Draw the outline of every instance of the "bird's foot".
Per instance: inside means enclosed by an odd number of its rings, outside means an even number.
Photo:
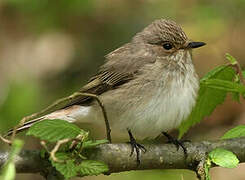
[[[136,153],[136,157],[137,165],[140,165],[140,151],[144,152],[145,153],[147,151],[145,147],[142,145],[136,142],[136,140],[133,136],[130,130],[128,128],[128,132],[130,140],[128,143],[130,143],[131,147],[131,151],[130,156],[132,156],[135,151]]]
[[[168,142],[169,143],[171,143],[175,145],[178,151],[180,146],[183,150],[186,157],[187,155],[187,150],[185,146],[184,145],[185,142],[191,142],[188,140],[179,140],[171,136],[167,133],[166,132],[162,132],[162,133],[166,138],[167,136]]]

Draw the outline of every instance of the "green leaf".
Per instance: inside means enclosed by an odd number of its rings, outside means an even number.
[[[71,159],[70,160],[68,154],[59,152],[57,154],[56,152],[56,156],[59,160],[63,160],[66,162],[54,162],[51,158],[51,162],[52,166],[53,166],[67,179],[72,178],[70,177],[75,177],[77,174],[76,166],[75,164],[75,160]]]
[[[102,140],[98,140],[94,141],[90,140],[85,142],[84,141],[82,145],[83,147],[84,148],[91,148],[101,144],[108,143],[108,140],[104,139]]]
[[[31,126],[27,133],[27,135],[32,135],[46,141],[51,142],[55,142],[62,139],[69,138],[74,138],[81,134],[84,135],[85,135],[88,133],[79,128],[75,125],[63,120],[60,120],[56,119],[54,120],[43,120],[34,124],[35,125]]]
[[[208,79],[215,78],[217,78],[217,75],[227,69],[229,67],[226,65],[222,65],[217,67],[216,67],[204,75],[204,77],[199,81],[204,81]]]
[[[199,93],[196,104],[188,118],[184,121],[181,124],[179,128],[179,138],[183,137],[184,132],[185,134],[189,128],[195,124],[200,122],[204,117],[208,116],[213,112],[217,105],[222,104],[224,101],[228,90],[227,86],[221,88],[220,85],[218,88],[214,87],[209,87],[212,85],[210,85],[213,81],[225,80],[224,84],[226,85],[227,81],[232,81],[235,75],[235,71],[229,66],[223,66],[225,65],[217,67],[205,75],[200,81],[200,86]]]
[[[219,148],[217,148],[213,150],[209,153],[209,157],[211,161],[217,165],[218,165],[222,167],[229,168],[233,168],[237,167],[237,166],[239,162],[239,161],[235,154],[230,151],[229,151],[225,149]]]
[[[77,169],[80,173],[82,176],[91,175],[98,175],[102,173],[107,172],[109,169],[107,165],[105,163],[97,161],[91,160],[84,160],[77,168]]]
[[[237,64],[237,60],[232,56],[228,53],[226,53],[226,59],[229,60],[230,64],[235,65]]]
[[[245,94],[245,86],[241,84],[236,83],[231,81],[222,80],[218,79],[209,79],[204,81],[201,83],[207,87],[217,89],[223,90],[224,91],[238,93]]]
[[[221,138],[222,139],[229,139],[234,138],[241,137],[245,136],[245,125],[240,125],[230,130],[224,134]]]
[[[22,149],[24,143],[23,142],[23,141],[16,139],[15,139],[12,145],[10,155],[9,153],[9,157],[6,163],[3,167],[0,178],[2,180],[14,180],[15,178],[16,173],[15,171],[15,167],[14,160],[17,155],[18,155],[21,150],[21,147]]]

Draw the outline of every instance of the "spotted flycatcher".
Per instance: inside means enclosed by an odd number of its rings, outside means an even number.
[[[105,63],[100,68],[98,74],[91,79],[79,92],[98,95],[106,110],[112,131],[113,132],[121,132],[124,134],[130,133],[130,140],[134,140],[132,133],[136,139],[153,138],[157,136],[162,132],[166,132],[178,127],[183,120],[185,120],[190,113],[195,103],[199,87],[199,81],[192,62],[192,49],[206,45],[202,42],[194,42],[188,39],[181,27],[171,20],[161,19],[155,21],[133,37],[131,41],[107,55]],[[18,129],[21,130],[28,128],[34,123],[43,119],[61,119],[78,124],[82,127],[82,123],[92,123],[104,125],[103,115],[97,101],[87,97],[79,97],[55,111],[30,122],[24,123],[26,124]]]

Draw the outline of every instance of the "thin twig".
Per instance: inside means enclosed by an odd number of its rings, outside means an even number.
[[[238,62],[234,65],[236,68],[236,70],[239,75],[240,80],[243,85],[245,85],[245,81],[243,76],[241,67],[239,62]]]
[[[234,64],[230,64],[232,63],[226,64],[229,66],[235,69],[236,72],[239,76],[239,78],[242,84],[245,85],[245,80],[243,76],[241,67],[239,62],[238,61]]]
[[[98,96],[94,94],[86,93],[80,93],[76,92],[82,96],[86,96],[94,98],[98,103],[101,108],[103,115],[106,127],[106,131],[107,139],[109,142],[110,143],[112,142],[111,137],[111,131],[109,122],[107,114],[104,106],[102,102]]]
[[[58,162],[63,162],[65,161],[59,159],[55,156],[56,152],[60,149],[59,148],[61,145],[66,143],[70,141],[71,139],[70,138],[66,138],[66,139],[59,140],[56,144],[55,146],[50,153],[50,156],[53,161]]]
[[[58,162],[65,162],[63,161],[62,161],[57,158],[56,157],[55,155],[56,153],[59,149],[61,145],[70,142],[68,141],[72,141],[72,146],[69,147],[72,148],[76,145],[74,142],[81,141],[85,140],[84,139],[84,135],[83,137],[80,133],[76,138],[68,138],[57,141],[56,145],[55,146],[50,152],[50,156],[53,161]],[[43,141],[41,141],[41,144],[44,145],[44,149],[45,148],[48,153],[49,151],[47,147],[45,142]]]
[[[29,116],[25,116],[27,117],[22,118],[19,124],[13,128],[13,132],[11,138],[11,142],[13,142],[15,138],[16,134],[18,128],[24,125],[25,122],[32,118],[33,115],[34,117],[36,113]]]
[[[5,143],[9,144],[10,146],[12,143],[13,142],[9,140],[0,135],[0,139]]]
[[[40,143],[43,148],[49,153],[50,153],[45,141],[41,140]]]

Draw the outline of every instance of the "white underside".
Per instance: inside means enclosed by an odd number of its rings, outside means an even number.
[[[115,124],[115,129],[124,130],[128,128],[132,130],[137,138],[153,138],[161,134],[161,132],[171,130],[177,128],[183,120],[185,120],[190,113],[195,103],[196,93],[193,88],[193,85],[187,81],[185,84],[180,85],[176,84],[177,85],[172,85],[171,89],[167,92],[161,89],[158,90],[152,98],[147,104],[139,105],[136,109],[132,108],[133,110],[123,114],[119,117],[114,117],[119,119],[118,123]]]

